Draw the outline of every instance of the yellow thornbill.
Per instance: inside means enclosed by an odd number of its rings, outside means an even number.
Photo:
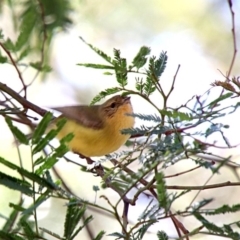
[[[69,133],[73,133],[74,137],[69,144],[70,150],[86,157],[99,156],[105,155],[115,151],[119,148],[126,142],[130,135],[122,134],[121,130],[134,127],[134,117],[127,115],[133,113],[130,97],[117,95],[111,98],[101,105],[85,106],[72,106],[53,108],[63,114],[58,119],[64,117],[68,120],[67,121],[63,128],[56,137],[60,139]]]

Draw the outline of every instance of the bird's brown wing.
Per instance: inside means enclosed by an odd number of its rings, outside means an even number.
[[[103,122],[98,113],[98,105],[93,105],[95,106],[71,106],[52,108],[52,109],[56,110],[62,113],[61,117],[65,117],[69,119],[74,120],[83,126],[88,127],[95,129],[101,129],[103,126]]]

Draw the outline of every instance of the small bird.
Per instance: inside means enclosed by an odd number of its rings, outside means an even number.
[[[52,108],[62,113],[57,119],[64,118],[68,119],[66,123],[60,131],[56,138],[60,139],[70,133],[74,133],[74,138],[69,143],[69,148],[74,152],[85,157],[102,156],[113,152],[120,148],[127,140],[131,136],[128,134],[122,134],[121,130],[134,127],[134,117],[132,116],[133,110],[129,96],[116,95],[100,105],[86,106],[87,105],[77,106],[71,106]]]

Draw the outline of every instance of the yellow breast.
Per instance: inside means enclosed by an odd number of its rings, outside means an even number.
[[[73,133],[74,137],[69,144],[69,148],[73,151],[81,154],[87,157],[96,156],[102,156],[110,153],[115,151],[119,148],[126,142],[130,135],[124,134],[121,133],[121,130],[134,127],[134,118],[131,116],[127,116],[126,113],[132,113],[131,105],[127,105],[122,107],[112,117],[108,118],[104,121],[104,125],[102,129],[94,129],[83,126],[73,120],[68,120],[60,132],[57,137],[60,139],[69,133]]]

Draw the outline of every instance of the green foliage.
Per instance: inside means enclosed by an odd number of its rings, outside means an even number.
[[[0,184],[5,186],[11,189],[16,190],[17,190],[22,193],[30,196],[34,193],[32,189],[31,190],[31,185],[27,182],[23,180],[10,176],[4,173],[0,172]]]
[[[115,71],[116,79],[120,86],[123,88],[127,85],[128,81],[127,76],[127,64],[126,59],[121,57],[120,54],[120,50],[114,49],[114,59],[113,63],[115,68]]]
[[[10,118],[6,116],[5,119],[5,120],[13,134],[20,143],[24,144],[28,144],[28,139],[18,128],[13,125],[11,120]]]
[[[162,97],[165,102],[172,93],[166,94],[160,83],[160,79],[166,67],[167,61],[167,57],[166,52],[162,52],[158,59],[154,56],[150,56],[150,48],[142,46],[130,66],[127,66],[127,62],[121,55],[119,50],[114,49],[114,60],[106,54],[91,46],[91,48],[106,60],[110,65],[80,65],[99,69],[103,69],[113,70],[112,65],[114,69],[118,87],[104,91],[94,98],[93,103],[94,103],[109,95],[121,91],[125,94],[138,94],[155,107],[157,108],[159,115],[137,113],[131,114],[136,118],[154,123],[152,127],[141,126],[133,129],[126,129],[122,130],[122,134],[130,134],[134,136],[145,136],[146,141],[135,142],[136,149],[133,153],[139,155],[135,158],[139,160],[143,167],[136,172],[125,172],[122,167],[117,171],[108,171],[104,179],[110,178],[113,188],[124,195],[136,186],[141,179],[145,179],[149,174],[154,176],[156,183],[155,191],[156,189],[159,205],[150,203],[140,215],[137,228],[129,232],[129,239],[142,239],[148,228],[154,223],[158,222],[158,217],[163,218],[169,211],[173,203],[179,199],[184,195],[191,192],[191,187],[179,193],[174,193],[168,194],[166,181],[163,173],[165,169],[185,159],[193,160],[198,166],[211,170],[213,174],[219,173],[221,169],[228,160],[228,158],[221,158],[221,164],[213,167],[213,163],[195,156],[199,153],[212,155],[206,151],[208,144],[202,141],[198,141],[198,137],[204,136],[206,139],[220,133],[223,140],[228,148],[230,145],[223,131],[230,126],[221,122],[216,122],[226,115],[227,110],[233,108],[232,113],[236,111],[238,104],[226,106],[226,101],[229,101],[233,95],[232,93],[223,94],[215,99],[210,101],[203,95],[194,97],[177,108],[169,108],[166,104],[164,108],[157,107],[149,98],[150,94],[158,92]],[[207,206],[215,199],[212,198],[200,200],[194,208],[189,207],[189,209],[194,209],[194,214],[188,211],[189,215],[193,214],[199,221],[205,221],[198,212],[203,212],[207,215],[220,214],[227,212],[232,212],[236,213],[239,209],[238,205],[232,208],[227,205],[221,208],[213,210],[202,210]],[[209,230],[209,233],[219,236],[230,236],[237,240],[238,235],[232,229],[230,224],[226,224],[222,229],[209,221],[206,221],[204,226]],[[133,72],[134,67],[138,70],[134,73],[140,74],[144,77],[136,77],[135,82],[136,92],[127,88],[128,78],[128,74]],[[128,159],[131,152],[123,152],[119,154],[113,154],[107,157],[107,159],[117,158],[124,159]],[[115,232],[109,235],[122,239],[126,239],[127,235]],[[157,232],[158,239],[169,239],[168,235],[164,232]],[[141,194],[145,187],[139,187],[133,199],[137,199]],[[191,234],[198,234],[199,230],[194,230]],[[148,69],[145,68],[148,62]],[[197,128],[204,125],[204,128]],[[151,222],[146,223],[150,218]],[[129,161],[134,161],[131,157]],[[187,132],[190,128],[191,133]],[[161,209],[165,209],[164,213]]]
[[[0,230],[0,238],[6,240],[25,240],[25,238],[23,238],[19,236],[18,236],[15,234],[8,233]]]
[[[193,116],[189,113],[186,113],[174,110],[175,111],[160,110],[160,112],[166,116],[170,117],[168,118],[172,118],[177,119],[174,121],[188,121],[193,120]]]
[[[162,172],[160,172],[155,175],[157,186],[157,190],[159,205],[160,206],[164,208],[167,213],[168,207],[169,209],[168,202],[169,204],[168,195],[166,189],[165,183],[164,176]]]
[[[7,220],[3,226],[2,229],[3,232],[10,232],[11,229],[15,223],[17,219],[19,212],[19,211],[13,208]],[[22,199],[18,205],[21,206],[22,204]]]
[[[142,46],[137,54],[134,58],[132,62],[133,66],[131,67],[136,67],[137,69],[138,70],[144,66],[146,64],[147,60],[147,55],[149,55],[151,51],[152,50],[148,47],[144,46]]]
[[[191,236],[201,233],[234,239],[239,239],[240,221],[239,217],[240,205],[238,199],[232,207],[226,203],[219,207],[215,204],[217,200],[210,190],[220,185],[206,186],[212,177],[221,173],[226,166],[237,175],[238,164],[231,161],[231,157],[223,157],[212,153],[217,149],[232,149],[226,133],[231,124],[225,123],[224,116],[236,113],[240,104],[236,102],[237,92],[226,88],[217,95],[211,95],[211,89],[204,94],[194,96],[185,103],[177,103],[178,106],[172,106],[168,100],[172,96],[178,71],[170,81],[170,89],[166,90],[161,80],[168,63],[167,51],[161,51],[158,56],[151,55],[151,47],[141,46],[130,62],[122,53],[120,49],[113,49],[112,56],[79,38],[107,63],[103,64],[93,63],[78,63],[79,66],[101,70],[105,74],[115,78],[117,86],[101,91],[92,101],[92,105],[113,94],[136,95],[144,100],[156,110],[154,114],[146,114],[144,109],[139,113],[127,114],[144,121],[144,125],[130,129],[122,129],[120,133],[133,135],[128,141],[130,148],[124,151],[108,155],[91,169],[105,188],[109,188],[120,196],[115,202],[105,193],[99,196],[108,203],[106,208],[97,199],[97,193],[102,190],[95,184],[91,190],[95,195],[95,201],[85,200],[61,188],[71,189],[57,173],[55,165],[68,151],[68,145],[75,133],[69,133],[60,140],[57,147],[49,145],[62,129],[67,120],[62,118],[55,120],[50,112],[46,113],[29,138],[13,121],[25,122],[33,120],[28,114],[29,104],[21,93],[16,96],[1,88],[5,98],[1,103],[0,115],[4,117],[8,127],[18,142],[26,145],[31,153],[30,168],[21,154],[21,147],[17,146],[20,165],[10,157],[0,157],[0,185],[19,193],[19,199],[11,199],[9,206],[11,210],[0,231],[0,239],[46,239],[48,235],[60,240],[74,240],[85,227],[91,228],[90,221],[95,225],[94,210],[101,211],[101,214],[109,214],[119,225],[119,230],[112,230],[107,227],[95,235],[91,232],[91,238],[97,240],[104,239],[105,232],[114,239],[140,240],[147,236],[148,232],[153,225],[161,226],[161,219],[167,219],[174,222],[175,229],[182,233],[184,232]],[[17,39],[12,39],[0,32],[1,45],[0,54],[0,64],[10,63],[18,74],[24,90],[33,84],[27,85],[21,74],[21,67],[29,67],[37,73],[41,72],[45,74],[52,70],[49,64],[49,55],[55,34],[61,30],[66,30],[72,23],[70,16],[72,9],[70,0],[48,0],[32,1],[19,1],[23,7],[13,15]],[[58,198],[67,203],[64,223],[59,223],[59,228],[64,230],[56,233],[49,228],[39,227],[38,212],[39,208],[46,200]],[[186,186],[178,182],[177,176],[187,174],[200,168],[212,176],[208,179],[204,179],[204,174],[198,177],[203,180],[201,186]],[[129,226],[129,209],[136,207],[143,196],[147,199],[143,208],[138,213],[138,220]],[[184,223],[175,221],[180,215],[182,220],[186,217],[195,218],[196,222],[201,224],[197,229],[184,229]],[[183,196],[196,190],[200,191],[193,198],[191,203],[187,202],[184,207],[178,209],[178,201],[182,201]],[[159,239],[164,240],[171,239],[167,232],[159,230],[153,234]],[[215,215],[221,218],[223,213],[226,220],[224,224],[211,221],[209,216]],[[203,199],[198,194],[209,186],[209,197]],[[26,195],[32,199],[32,203],[24,206],[23,195]],[[227,213],[236,214],[237,221],[229,222]],[[177,164],[184,161],[187,170],[180,170]],[[171,167],[175,167],[176,173],[169,175],[165,172]],[[224,186],[239,185],[239,179],[235,182],[226,182]],[[85,173],[90,173],[89,168],[79,163]],[[168,178],[175,180],[175,186],[168,185]],[[16,2],[9,0],[8,3],[12,10]],[[105,161],[111,161],[112,166],[106,167]],[[88,208],[91,208],[93,216],[88,216]],[[234,78],[234,84],[238,87],[238,78]],[[218,145],[215,140],[223,142],[223,146]],[[191,169],[188,168],[189,162],[195,166]],[[24,111],[18,108],[18,104],[23,106]],[[124,208],[122,212],[119,207],[120,203]],[[9,170],[4,173],[3,166]],[[182,234],[179,239],[187,238]],[[169,189],[176,189],[170,193]],[[50,150],[45,149],[50,146]]]
[[[93,240],[101,240],[103,237],[105,233],[104,231],[100,231],[98,234]]]
[[[88,43],[81,37],[79,38],[101,57],[110,65],[100,64],[84,63],[80,63],[76,65],[87,67],[104,70],[111,70],[114,72],[119,87],[104,90],[97,95],[93,100],[91,104],[93,104],[105,97],[113,94],[122,91],[126,94],[137,94],[149,96],[157,90],[157,86],[159,83],[160,77],[163,73],[166,67],[167,61],[167,56],[166,52],[162,52],[158,58],[154,56],[147,57],[149,56],[151,51],[149,47],[143,46],[141,47],[132,62],[132,65],[128,65],[126,58],[122,57],[119,49],[113,49],[113,58],[108,55],[102,51],[92,45]],[[144,78],[136,78],[136,90],[139,92],[135,92],[126,88],[128,84],[128,77],[129,73],[135,73],[134,68],[137,68],[136,73],[140,73],[146,77]],[[109,71],[108,72],[104,72],[104,74],[109,75],[114,75]],[[148,62],[148,69],[143,68]]]
[[[41,204],[52,196],[55,191],[59,191],[60,189],[52,180],[52,178],[48,171],[68,150],[66,147],[66,143],[72,139],[72,134],[70,134],[60,140],[60,145],[55,149],[46,157],[40,156],[33,165],[39,167],[33,172],[29,171],[1,157],[0,158],[0,164],[4,165],[10,169],[17,171],[24,180],[6,174],[0,171],[0,184],[5,186],[11,189],[19,191],[21,194],[25,194],[31,197],[38,193],[39,196],[34,198],[34,202],[27,208],[22,207],[22,202],[15,204],[11,203],[10,205],[13,209],[12,213],[4,225],[0,234],[0,239],[22,239],[21,236],[15,233],[9,234],[15,231],[15,222],[19,212],[21,212],[22,216],[18,223],[18,227],[23,233],[25,237],[24,239],[41,239],[38,231],[36,232],[32,224],[27,220],[30,215],[34,215],[37,209]],[[30,139],[13,125],[9,117],[5,118],[9,127],[18,140],[26,144],[31,146],[33,156],[41,151],[39,146],[41,146],[41,150],[46,146],[45,142],[49,143],[58,133],[64,125],[66,121],[65,119],[60,119],[56,124],[56,128],[49,132],[46,136],[42,136],[47,129],[52,119],[52,113],[47,113],[39,124],[35,131],[33,133],[31,141],[26,141],[21,139]],[[79,206],[73,204],[73,201],[70,201],[65,222],[65,235],[66,239],[73,239],[78,233],[91,219],[91,217],[84,220],[83,226],[77,227],[77,225],[85,212],[86,208],[84,207],[79,208]],[[100,232],[96,239],[101,239],[104,233]],[[59,196],[65,192],[59,193]]]
[[[30,63],[29,65],[35,69],[39,71],[48,72],[50,72],[52,70],[50,66],[46,65],[42,65],[42,63],[40,62],[36,62],[34,63]],[[21,55],[20,56],[21,58]]]
[[[233,97],[233,93],[228,93],[221,95],[221,96],[208,104],[207,107],[211,108],[215,106],[221,102],[222,101],[231,97],[232,95]]]
[[[32,143],[34,144],[38,143],[47,129],[48,126],[53,117],[52,113],[48,112],[47,112],[41,121],[37,126],[32,136]]]
[[[8,61],[7,57],[5,57],[1,55],[1,50],[0,53],[0,62],[1,64],[6,63],[7,63],[7,59]]]
[[[205,214],[207,215],[211,215],[226,214],[227,213],[240,211],[240,204],[235,204],[237,205],[233,205],[232,207],[228,205],[224,205],[221,207],[215,209],[211,211],[212,210],[208,210]]]
[[[29,240],[31,240],[35,238],[36,236],[36,235],[31,226],[29,222],[23,218],[19,221],[19,223],[20,225],[23,230],[24,234],[27,238]]]
[[[47,132],[48,124],[49,124],[52,117],[52,115],[48,113],[47,113],[39,125],[40,125],[33,134],[33,140],[32,140],[34,145],[33,152],[35,154],[43,150],[49,143],[49,142],[55,138],[66,122],[66,119],[60,119],[56,124],[56,128],[51,130],[47,133],[45,137],[42,137],[41,133],[43,134],[46,130]],[[62,157],[68,150],[67,146],[66,144],[71,141],[73,137],[74,137],[72,133],[70,133],[62,139],[61,138],[62,143],[55,151],[54,157]],[[51,162],[54,159],[50,159]]]
[[[69,202],[66,217],[64,227],[64,236],[66,240],[73,240],[76,235],[91,221],[92,221],[92,216],[87,217],[83,222],[83,225],[78,227],[77,226],[79,223],[80,219],[82,219],[86,210],[86,207],[84,206],[80,206],[73,204],[76,203],[75,199],[71,199]]]
[[[65,0],[51,0],[53,1],[43,0],[36,1],[28,0],[25,1],[22,0],[18,1],[6,1],[10,8],[9,20],[12,21],[14,29],[10,29],[17,34],[17,39],[5,38],[2,29],[0,29],[0,34],[1,42],[5,49],[4,51],[0,50],[0,64],[7,63],[13,64],[12,59],[18,65],[24,64],[24,66],[31,66],[36,70],[37,74],[41,72],[45,74],[51,71],[51,67],[49,65],[49,56],[51,45],[51,43],[56,32],[64,31],[73,24],[70,15],[72,7],[69,1]],[[32,56],[36,62],[31,62]],[[37,59],[36,56],[40,56]]]
[[[138,118],[142,120],[148,121],[152,121],[158,123],[162,122],[161,121],[161,118],[157,115],[156,114],[152,115],[142,114],[140,113],[136,114],[138,113],[134,113],[129,116],[132,116],[136,118]]]
[[[157,235],[158,239],[159,240],[168,240],[169,239],[166,233],[162,231],[158,231]]]
[[[103,91],[102,91],[92,100],[91,105],[92,105],[99,101],[107,96],[111,95],[112,94],[120,92],[120,89],[116,87],[112,88],[109,88]]]

